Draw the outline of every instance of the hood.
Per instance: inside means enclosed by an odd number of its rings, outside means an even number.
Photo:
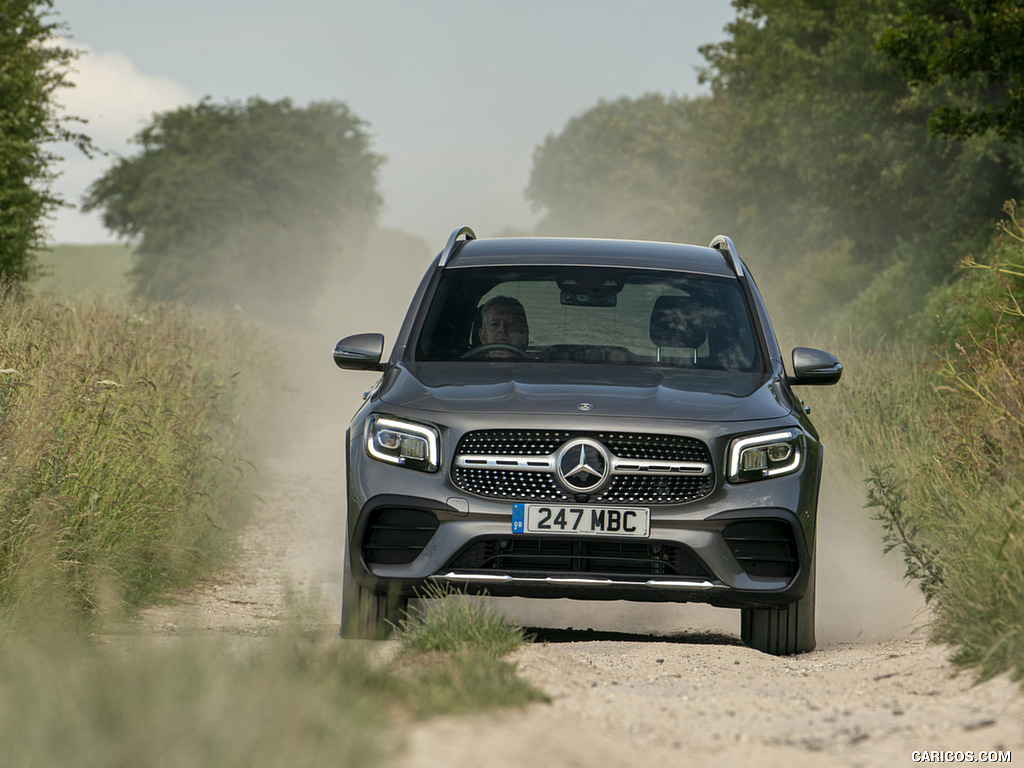
[[[764,373],[660,369],[647,367],[516,363],[431,362],[396,366],[387,372],[377,393],[383,404],[434,412],[481,412],[512,415],[531,414],[564,415],[578,413],[580,403],[588,403],[594,415],[715,421],[741,421],[771,419],[787,415],[791,409],[780,399],[776,380]]]

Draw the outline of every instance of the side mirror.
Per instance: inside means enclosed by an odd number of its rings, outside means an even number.
[[[788,380],[790,384],[799,385],[829,385],[834,384],[840,380],[843,370],[842,365],[834,355],[824,351],[809,348],[797,347],[792,350],[792,361],[793,375]]]
[[[337,366],[342,369],[366,371],[373,370],[381,371],[385,368],[381,362],[384,345],[384,335],[377,333],[365,333],[347,336],[337,343],[333,352],[333,359]]]

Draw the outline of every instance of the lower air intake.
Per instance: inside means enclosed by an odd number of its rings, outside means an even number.
[[[362,549],[364,558],[367,564],[406,564],[412,562],[420,554],[439,526],[439,520],[432,514],[423,510],[404,508],[383,508],[375,511],[370,518],[363,541]]]

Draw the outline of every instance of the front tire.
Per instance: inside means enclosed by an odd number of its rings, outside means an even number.
[[[342,603],[340,636],[347,639],[386,639],[404,617],[408,606],[408,598],[392,594],[378,595],[358,585],[354,585],[350,588],[345,588]]]
[[[342,594],[340,636],[346,639],[384,639],[391,635],[394,629],[406,614],[409,598],[393,593],[379,595],[357,584],[352,576],[348,552],[346,550]]]
[[[741,609],[741,640],[748,646],[756,650],[773,655],[790,655],[810,652],[816,647],[815,627],[816,554],[812,556],[811,571],[807,591],[801,600],[779,608],[761,609]]]

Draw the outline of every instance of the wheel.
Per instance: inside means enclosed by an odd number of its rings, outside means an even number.
[[[773,655],[790,655],[809,652],[815,649],[815,604],[816,552],[812,559],[810,578],[805,596],[798,601],[780,608],[762,609],[741,609],[741,640],[748,646],[756,650]]]
[[[408,604],[409,598],[396,594],[379,595],[357,584],[351,574],[348,552],[346,550],[342,595],[340,637],[348,639],[383,639],[389,636],[400,620],[404,617]]]
[[[344,588],[343,593],[340,634],[345,639],[385,639],[391,634],[394,628],[404,616],[408,605],[408,598],[392,594],[378,595],[358,585],[354,585],[350,588]]]

